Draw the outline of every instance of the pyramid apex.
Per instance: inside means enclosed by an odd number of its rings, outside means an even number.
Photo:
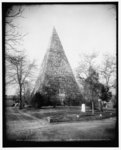
[[[57,32],[55,26],[53,28],[53,34],[57,34]]]

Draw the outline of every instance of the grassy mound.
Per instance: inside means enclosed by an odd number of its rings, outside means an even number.
[[[52,116],[50,119],[50,123],[55,123],[64,122],[68,122],[81,121],[85,121],[96,120],[100,120],[108,118],[115,117],[116,115],[116,113],[114,112],[110,112],[106,111],[102,113],[97,112],[93,115],[89,112],[77,114],[73,114],[72,116],[72,114],[68,114],[64,116],[60,115],[61,116]]]

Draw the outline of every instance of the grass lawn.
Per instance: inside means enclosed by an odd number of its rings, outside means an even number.
[[[50,107],[46,108],[38,109],[27,109],[19,110],[18,108],[10,107],[7,108],[6,114],[7,122],[6,120],[7,128],[7,136],[9,139],[26,141],[58,141],[83,140],[87,140],[92,139],[90,140],[101,139],[113,139],[115,136],[115,124],[116,120],[114,116],[116,116],[116,114],[115,110],[106,110],[102,113],[102,117],[100,117],[100,112],[95,111],[95,115],[92,115],[90,110],[89,110],[85,113],[81,113],[80,111],[80,107],[76,107],[72,106],[74,107],[58,107],[54,109]],[[50,122],[47,121],[47,117],[51,118]]]
[[[69,124],[70,123],[58,124],[49,126],[45,128],[39,128],[33,131],[32,133],[33,133],[31,137],[30,137],[25,140],[34,141],[38,140],[45,141],[67,141],[84,140],[106,140],[113,139],[115,136],[115,119],[110,119],[112,120],[99,121],[99,120],[94,121],[82,122],[81,123],[77,122]]]

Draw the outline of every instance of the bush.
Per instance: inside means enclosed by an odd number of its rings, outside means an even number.
[[[36,93],[32,98],[32,106],[36,108],[41,108],[42,106],[46,106],[48,103],[48,99],[43,95],[39,93]]]
[[[80,106],[81,104],[82,102],[83,104],[84,99],[83,101],[83,96],[79,94],[79,95],[74,96],[76,97],[72,96],[66,97],[65,101],[64,102],[65,105],[72,106]]]
[[[59,106],[63,105],[62,104],[61,101],[59,97],[55,95],[46,95],[48,94],[44,95],[40,94],[41,93],[37,93],[33,96],[32,101],[32,105],[37,108],[41,108],[43,106],[49,106],[49,105],[54,107]],[[63,103],[64,105],[73,106],[80,106],[83,101],[83,99],[82,95],[76,95],[75,97],[73,96],[66,97]]]

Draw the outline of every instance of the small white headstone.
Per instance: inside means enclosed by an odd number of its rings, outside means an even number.
[[[81,112],[85,112],[86,111],[85,108],[85,104],[82,104],[81,108]]]

